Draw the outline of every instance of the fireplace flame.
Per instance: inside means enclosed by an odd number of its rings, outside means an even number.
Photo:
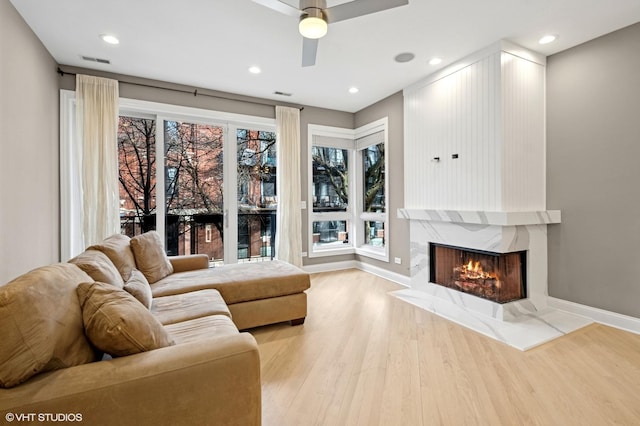
[[[492,272],[485,272],[482,267],[479,261],[468,260],[470,261],[466,264],[462,266],[463,271],[468,279],[498,279],[497,275]]]

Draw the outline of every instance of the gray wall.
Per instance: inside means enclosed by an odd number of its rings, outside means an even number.
[[[119,80],[119,92],[121,97],[190,107],[272,118],[275,118],[275,109],[272,101],[209,90],[198,89],[199,94],[212,96],[194,96],[192,87],[142,78],[62,65],[61,67],[65,72],[91,75]],[[60,80],[60,89],[75,90],[75,76],[66,73]],[[167,90],[156,88],[158,87],[166,88]]]
[[[2,163],[0,167],[0,284],[38,266],[59,261],[59,150],[59,102],[56,63],[8,0],[0,0],[0,159]]]
[[[404,207],[404,99],[401,91],[356,113],[355,118],[355,128],[359,127],[384,117],[388,117],[388,145],[386,153],[389,167],[388,178],[388,188],[389,204],[388,208],[389,220],[388,224],[389,230],[387,244],[389,244],[389,263],[378,261],[364,256],[356,256],[358,260],[408,277],[410,272],[409,251],[409,221],[397,219],[397,210]],[[394,257],[399,257],[403,262],[399,265],[394,263]]]
[[[549,226],[549,292],[551,296],[623,314],[640,317],[640,280],[638,272],[640,260],[640,24],[639,23],[549,57],[547,68],[547,207],[562,210],[562,224]]]

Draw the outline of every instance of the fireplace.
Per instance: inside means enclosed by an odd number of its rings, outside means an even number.
[[[496,302],[500,304],[526,298],[526,251],[519,251],[507,253],[498,253],[433,243],[429,243],[430,257],[430,282],[436,284]]]

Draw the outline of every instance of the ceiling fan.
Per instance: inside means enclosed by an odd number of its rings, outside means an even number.
[[[300,0],[299,9],[279,0],[252,0],[257,3],[284,14],[300,18],[299,29],[303,39],[302,67],[315,66],[318,44],[318,40],[326,34],[328,24],[350,19],[369,14],[409,4],[409,0],[355,0],[328,8],[326,6],[326,0]]]

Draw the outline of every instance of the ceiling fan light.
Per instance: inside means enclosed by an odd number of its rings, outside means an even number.
[[[327,23],[324,19],[322,12],[318,9],[312,9],[300,20],[299,27],[299,32],[303,37],[311,39],[319,39],[326,35],[328,27]]]

